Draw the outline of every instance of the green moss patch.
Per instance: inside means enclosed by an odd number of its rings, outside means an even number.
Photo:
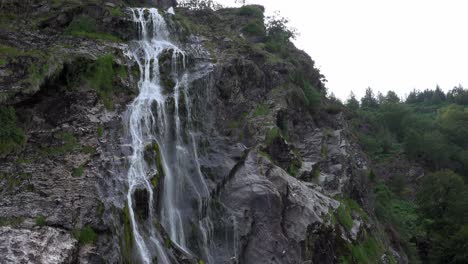
[[[347,207],[343,205],[340,205],[336,212],[336,216],[339,223],[348,231],[353,227],[353,221],[350,208]]]
[[[273,127],[267,132],[266,139],[266,144],[268,144],[269,145],[273,143],[273,141],[281,136],[281,132],[279,128],[277,127]]]
[[[16,227],[22,224],[24,220],[23,218],[19,217],[8,218],[4,217],[0,217],[0,226],[7,226]]]
[[[246,5],[239,8],[238,13],[240,15],[244,16],[248,16],[252,17],[259,18],[263,19],[264,15],[264,11],[260,6],[250,5]]]
[[[122,240],[121,241],[121,253],[123,258],[128,261],[131,260],[131,255],[133,248],[133,231],[131,222],[130,213],[128,206],[129,205],[126,205],[123,210],[123,216],[124,232],[124,236]]]
[[[26,137],[22,129],[17,126],[17,118],[15,110],[13,107],[0,106],[0,156],[3,155],[8,154],[12,152],[23,145],[26,141]]]
[[[351,199],[340,199],[338,200],[342,203],[336,212],[336,217],[338,221],[347,231],[351,230],[351,229],[353,225],[353,220],[352,215],[353,213],[357,213],[364,221],[368,221],[368,216],[365,212],[357,203],[357,202]]]
[[[269,109],[268,105],[262,104],[258,104],[253,113],[253,117],[264,116],[269,114]]]
[[[86,226],[80,230],[76,230],[73,232],[74,236],[79,242],[79,243],[83,245],[86,244],[91,244],[95,242],[97,240],[98,236],[94,230],[89,226]]]
[[[122,77],[122,73],[119,74],[119,72],[123,71],[122,67],[116,66],[114,63],[114,58],[110,53],[99,58],[93,63],[88,67],[84,75],[85,79],[89,84],[97,93],[104,105],[108,109],[113,109],[113,99],[118,90],[114,83],[116,76]]]
[[[374,238],[369,237],[361,243],[357,245],[351,244],[350,243],[348,247],[349,251],[349,255],[345,256],[341,258],[340,263],[349,263],[370,264],[379,263],[380,257],[384,253],[383,246]]]
[[[84,165],[80,165],[79,167],[73,169],[72,174],[73,177],[79,177],[83,176],[84,172]]]
[[[265,27],[264,29],[263,23],[259,23],[258,21],[254,21],[249,23],[242,28],[242,31],[251,35],[255,35],[264,36],[265,34]]]
[[[101,126],[99,126],[97,130],[97,134],[100,139],[103,135],[104,133],[104,128]]]
[[[38,216],[37,218],[36,216],[35,223],[37,226],[44,226],[46,224],[46,220],[45,217],[41,216]]]
[[[146,147],[145,155],[145,159],[148,164],[152,164],[157,166],[156,167],[158,172],[151,180],[152,185],[154,190],[158,189],[159,182],[161,178],[165,175],[163,164],[161,159],[162,155],[158,144],[156,142]]]
[[[60,132],[56,134],[55,135],[56,138],[61,141],[61,145],[45,148],[44,148],[40,151],[44,154],[53,156],[57,155],[61,155],[80,149],[80,145],[78,144],[78,140],[71,133],[65,132]]]
[[[104,40],[116,42],[121,42],[122,40],[115,36],[107,33],[101,32],[98,30],[96,21],[90,17],[86,16],[81,16],[73,18],[73,20],[65,30],[64,34],[67,35],[87,38],[99,40]]]

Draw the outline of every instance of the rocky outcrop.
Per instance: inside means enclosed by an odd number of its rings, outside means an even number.
[[[33,229],[15,229],[8,227],[0,227],[0,251],[2,263],[49,263],[53,264],[66,263],[73,263],[78,249],[78,242],[66,231],[54,228],[44,227]]]
[[[251,151],[241,165],[237,167],[228,181],[224,185],[220,194],[220,202],[227,208],[235,223],[234,227],[240,238],[239,244],[240,251],[237,257],[240,263],[300,263],[303,249],[302,245],[309,227],[324,224],[327,215],[340,206],[338,202],[310,188],[303,182],[299,181],[255,151]]]

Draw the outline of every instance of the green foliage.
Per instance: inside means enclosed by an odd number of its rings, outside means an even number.
[[[351,112],[356,112],[359,108],[359,102],[356,98],[353,92],[351,92],[351,93],[345,104],[349,110],[353,111]]]
[[[310,112],[317,112],[321,104],[322,95],[320,94],[318,90],[311,86],[309,82],[305,82],[303,87],[303,91],[304,91],[306,105]]]
[[[72,36],[83,37],[92,39],[112,41],[115,42],[122,42],[119,38],[110,34],[99,32],[97,26],[97,22],[90,17],[86,16],[77,16],[73,20],[65,30],[64,34]]]
[[[259,6],[253,5],[247,5],[240,7],[238,13],[240,14],[238,15],[254,17],[263,20],[263,14],[264,10]]]
[[[0,106],[0,156],[8,154],[12,152],[22,146],[26,141],[26,137],[22,129],[17,126],[17,119],[15,109],[12,107]]]
[[[158,190],[159,183],[160,179],[164,177],[165,173],[163,164],[162,159],[162,155],[158,144],[155,141],[155,143],[148,145],[146,148],[144,157],[147,163],[151,166],[156,166],[157,172],[153,177],[151,180],[152,185],[154,190]]]
[[[215,1],[213,0],[180,0],[182,1],[178,1],[178,6],[183,8],[187,8],[193,10],[216,10],[222,8],[222,6]]]
[[[97,59],[88,69],[85,74],[88,81],[92,88],[95,89],[98,95],[107,109],[112,109],[113,107],[112,98],[115,92],[115,89],[113,85],[113,81],[115,76],[115,71],[113,66],[114,62],[113,56],[109,54],[110,55],[105,55]]]
[[[170,238],[169,237],[165,237],[165,244],[166,248],[171,248],[172,244],[172,242]]]
[[[259,154],[264,157],[271,161],[273,161],[272,157],[266,152],[262,151],[260,151]]]
[[[422,232],[418,224],[418,217],[416,209],[416,205],[412,202],[401,199],[392,192],[385,184],[380,183],[375,187],[374,191],[376,195],[376,202],[375,209],[376,215],[380,221],[394,225],[398,230],[405,234],[409,234],[412,236]]]
[[[396,194],[397,196],[401,196],[405,190],[406,183],[403,175],[393,175],[391,179],[390,178],[389,187],[391,188],[392,192]]]
[[[121,239],[121,245],[122,255],[125,260],[130,260],[133,247],[134,240],[133,239],[133,232],[130,215],[130,212],[127,205],[126,204],[123,210],[123,220],[124,236],[122,241]]]
[[[46,224],[46,220],[45,217],[41,216],[37,216],[39,217],[36,217],[35,222],[37,226],[44,226]]]
[[[80,147],[78,143],[78,140],[71,134],[67,132],[59,132],[54,135],[54,137],[61,141],[60,145],[42,149],[41,152],[46,155],[61,155],[80,149]]]
[[[341,263],[349,263],[370,264],[379,263],[380,258],[383,252],[383,247],[376,239],[368,237],[361,243],[357,245],[349,244],[350,255],[345,257],[341,259]]]
[[[314,179],[318,179],[319,175],[320,177],[321,170],[319,164],[315,164],[313,167],[312,176]]]
[[[269,109],[268,105],[263,104],[259,104],[254,111],[253,116],[253,117],[264,116],[269,114]]]
[[[283,17],[281,17],[279,13],[275,13],[274,15],[267,18],[266,26],[267,38],[265,45],[266,49],[271,52],[276,53],[280,53],[284,56],[288,56],[288,48],[290,44],[290,39],[295,39],[298,34],[296,30],[288,26],[289,20]]]
[[[240,121],[236,120],[231,120],[230,122],[229,120],[228,127],[231,129],[236,129],[240,127]]]
[[[448,170],[442,170],[428,175],[423,181],[421,190],[418,194],[417,201],[420,209],[425,218],[433,219],[435,226],[446,224],[448,222],[455,222],[466,223],[468,220],[468,211],[464,210],[468,207],[468,194],[462,178],[453,172]]]
[[[380,105],[378,116],[379,121],[382,125],[399,138],[403,138],[406,126],[405,122],[410,114],[410,109],[403,104],[395,103],[385,103]]]
[[[0,52],[1,56],[6,56],[15,57],[19,56],[24,55],[24,53],[23,51],[18,49],[14,47],[4,45],[0,45]]]
[[[466,260],[466,251],[468,244],[466,239],[468,238],[467,228],[468,218],[468,189],[460,176],[448,170],[443,170],[431,174],[425,177],[423,181],[421,190],[418,194],[417,201],[421,215],[424,219],[428,239],[431,241],[431,250],[429,253],[429,259],[435,263],[464,263],[459,260]]]
[[[447,137],[450,141],[459,146],[463,148],[468,148],[468,109],[458,105],[452,105],[442,108],[439,112],[436,121],[441,130]]]
[[[355,212],[363,219],[367,221],[368,220],[368,216],[366,213],[359,205],[355,200],[351,199],[341,199],[340,201],[348,208],[353,212]]]
[[[266,139],[266,144],[269,145],[273,143],[275,139],[279,138],[281,136],[281,132],[279,128],[277,127],[273,127],[267,132]]]
[[[250,22],[242,28],[242,31],[251,35],[255,35],[262,36],[265,34],[265,29],[263,25],[263,24],[258,21],[254,21]]]
[[[341,203],[340,207],[339,207],[335,213],[335,217],[342,226],[348,231],[352,229],[354,222],[352,216],[354,214],[358,214],[363,220],[368,221],[368,217],[366,213],[364,211],[354,200],[350,199],[339,199]]]
[[[361,100],[361,106],[364,108],[374,108],[378,107],[378,101],[370,87],[369,86],[366,90],[365,95]]]
[[[463,107],[455,105],[433,104],[430,100],[419,103],[396,103],[398,99],[391,92],[381,99],[382,103],[378,103],[369,88],[366,95],[362,100],[368,105],[360,108],[352,121],[354,128],[360,131],[357,135],[365,150],[376,160],[381,160],[392,155],[400,154],[404,151],[411,159],[423,162],[432,169],[438,169],[447,167],[460,173],[466,173],[464,164],[468,161],[461,153],[468,145],[468,113]],[[432,96],[435,92],[425,91]]]
[[[97,130],[97,134],[100,139],[103,135],[104,133],[104,128],[101,126],[99,126]]]
[[[80,230],[74,230],[73,234],[80,244],[84,245],[93,243],[97,240],[98,236],[93,229],[89,226],[86,226]]]
[[[111,16],[116,17],[124,17],[125,14],[124,13],[121,8],[117,7],[113,8],[110,8],[110,12]]]
[[[1,217],[0,218],[0,227],[2,226],[6,226],[17,227],[21,225],[23,223],[24,219],[20,217],[9,218]]]
[[[302,162],[300,160],[296,159],[292,161],[287,170],[290,175],[296,177],[298,173],[300,168],[301,168]]]
[[[312,86],[310,82],[305,76],[304,72],[300,69],[296,69],[290,76],[290,79],[293,83],[301,88],[304,94],[303,102],[306,106],[310,113],[314,113],[318,111],[322,103],[323,96],[317,88]]]
[[[85,166],[81,165],[78,167],[73,169],[72,174],[73,177],[79,177],[83,176],[84,172],[84,167]]]
[[[385,184],[379,183],[374,190],[376,196],[375,213],[380,222],[393,227],[398,232],[400,236],[397,242],[401,244],[411,263],[417,263],[418,259],[416,247],[412,241],[411,243],[412,238],[420,236],[424,234],[424,230],[419,221],[419,216],[417,211],[417,207],[413,202],[404,200],[397,197]]]
[[[466,106],[468,106],[468,90],[463,88],[460,84],[458,87],[455,87],[451,90],[447,92],[447,100],[448,102]]]
[[[96,148],[93,148],[95,147],[85,145],[85,147],[84,145],[81,149],[82,152],[86,154],[90,154],[92,155],[96,153]]]
[[[338,221],[345,229],[349,231],[353,226],[353,220],[351,214],[351,210],[350,208],[343,205],[340,205],[336,212],[336,216]]]
[[[352,124],[364,149],[375,160],[386,166],[385,157],[395,157],[391,161],[407,158],[424,166],[426,170],[434,172],[423,178],[418,191],[416,202],[403,200],[398,196],[404,196],[407,188],[415,188],[406,184],[407,180],[397,174],[390,177],[389,187],[379,183],[375,188],[376,199],[375,212],[381,222],[391,227],[398,235],[392,237],[403,247],[411,262],[418,262],[417,252],[412,241],[424,239],[429,245],[429,258],[421,260],[431,263],[460,263],[459,259],[466,259],[466,245],[459,241],[466,237],[463,228],[468,221],[468,212],[463,208],[468,208],[468,192],[465,183],[468,178],[468,121],[468,111],[463,104],[463,99],[468,92],[460,86],[445,94],[438,87],[434,90],[412,91],[404,103],[399,102],[399,98],[392,92],[375,97],[370,88],[362,100],[362,105],[353,115]]]
[[[8,173],[0,172],[0,182],[5,186],[5,190],[8,190],[13,189],[22,185],[22,183],[29,183],[32,174],[28,173],[10,174]],[[24,191],[32,191],[33,187],[32,185],[28,184],[24,186],[26,186],[26,190]]]

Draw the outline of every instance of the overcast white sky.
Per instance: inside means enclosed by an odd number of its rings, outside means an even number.
[[[352,90],[360,98],[368,86],[384,93],[390,89],[402,96],[407,94],[414,88],[418,89],[433,88],[438,84],[446,91],[459,84],[468,86],[468,1],[464,0],[298,0],[247,0],[248,3],[256,3],[265,6],[268,15],[278,9],[283,16],[289,18],[292,26],[298,29],[300,35],[295,42],[298,47],[306,51],[314,60],[328,80],[327,88],[339,98],[346,99]],[[232,5],[233,0],[218,0],[222,4]]]

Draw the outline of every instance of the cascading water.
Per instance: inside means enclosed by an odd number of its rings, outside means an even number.
[[[139,39],[130,44],[129,56],[138,64],[140,72],[139,94],[129,106],[127,113],[127,128],[133,152],[129,159],[127,204],[131,223],[134,242],[138,260],[143,263],[152,263],[156,257],[159,263],[172,263],[176,261],[169,251],[161,233],[157,227],[159,223],[170,237],[172,244],[187,255],[191,255],[195,252],[208,263],[212,262],[210,254],[210,237],[212,226],[206,211],[210,195],[199,165],[195,139],[190,120],[191,110],[187,90],[189,85],[190,75],[185,69],[185,53],[170,40],[170,35],[163,17],[153,8],[133,8],[131,12],[132,19],[138,27]],[[172,92],[162,80],[160,62],[161,56],[172,53],[170,74],[163,78],[169,78],[174,85]],[[159,166],[155,166],[148,162],[146,155],[148,148],[155,148]],[[141,202],[137,201],[136,196],[144,200],[144,216],[140,216],[136,208]],[[188,243],[189,236],[195,232],[201,235],[196,244]],[[157,177],[161,192],[157,194],[153,177]]]

